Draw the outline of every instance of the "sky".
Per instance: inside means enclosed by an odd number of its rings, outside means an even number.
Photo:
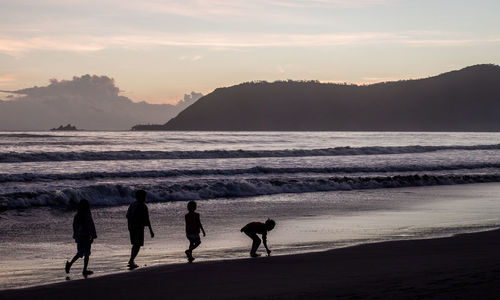
[[[112,77],[124,95],[135,101],[146,101],[152,103],[175,103],[187,93],[194,91],[206,94],[217,88],[255,80],[318,80],[324,82],[343,82],[363,84],[384,81],[427,77],[474,64],[487,63],[500,64],[500,1],[422,0],[221,0],[36,0],[0,0],[0,90],[16,90],[34,86],[48,85],[50,79],[66,80],[86,74]]]

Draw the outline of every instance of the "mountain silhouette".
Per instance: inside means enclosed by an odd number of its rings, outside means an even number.
[[[468,67],[429,78],[379,83],[370,85],[328,84],[312,81],[249,82],[225,88],[219,88],[195,102],[158,129],[167,130],[197,130],[248,131],[295,130],[299,131],[316,130],[348,130],[407,131],[500,131],[500,67],[492,64],[482,64]]]

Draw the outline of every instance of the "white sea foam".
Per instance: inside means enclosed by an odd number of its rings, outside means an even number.
[[[0,163],[23,162],[64,161],[83,161],[106,160],[140,160],[163,159],[205,159],[228,158],[250,158],[273,157],[292,157],[315,156],[336,156],[359,155],[375,155],[417,153],[431,152],[447,150],[500,150],[500,144],[493,144],[489,145],[477,145],[465,146],[461,145],[447,146],[424,146],[420,145],[408,146],[383,146],[361,147],[341,147],[318,149],[296,149],[274,150],[214,150],[192,151],[111,151],[47,152],[0,152]]]
[[[0,174],[0,183],[15,182],[26,182],[68,180],[83,180],[96,179],[119,178],[164,178],[186,176],[197,176],[216,175],[229,176],[251,174],[249,175],[296,174],[305,173],[330,174],[334,175],[340,173],[344,174],[355,173],[379,173],[412,172],[439,171],[469,170],[492,169],[500,169],[500,163],[471,163],[467,164],[437,165],[391,165],[371,167],[353,166],[355,167],[326,167],[322,168],[314,167],[280,168],[264,167],[260,166],[244,169],[178,169],[159,171],[154,170],[123,172],[93,172],[71,173],[32,173],[10,174]]]
[[[232,178],[217,180],[193,180],[165,185],[137,185],[103,184],[79,187],[73,187],[57,190],[42,190],[27,192],[12,193],[0,195],[0,210],[47,206],[59,208],[67,208],[73,206],[82,198],[87,198],[94,206],[110,206],[127,204],[132,200],[135,189],[142,188],[147,189],[150,202],[159,202],[227,198],[234,198],[284,193],[298,193],[324,191],[368,189],[461,184],[471,183],[500,182],[500,174],[478,175],[422,175],[390,176],[345,177],[313,178],[308,177],[300,178],[262,178],[242,179]]]

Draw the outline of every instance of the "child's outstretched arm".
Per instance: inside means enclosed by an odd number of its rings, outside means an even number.
[[[267,243],[267,234],[263,234],[262,236],[263,244],[266,250],[268,256],[270,256],[270,254],[272,251],[268,248]]]

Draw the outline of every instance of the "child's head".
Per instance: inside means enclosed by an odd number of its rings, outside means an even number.
[[[140,202],[145,202],[146,198],[146,191],[144,190],[137,190],[135,193],[136,200]]]
[[[195,211],[197,207],[197,203],[194,201],[189,201],[187,205],[187,208],[189,212],[193,212]]]
[[[267,230],[270,231],[275,227],[276,223],[275,221],[271,219],[267,219],[265,223]]]
[[[83,215],[89,213],[90,213],[90,205],[88,200],[86,199],[81,199],[79,203],[77,208],[77,212],[79,215]]]

